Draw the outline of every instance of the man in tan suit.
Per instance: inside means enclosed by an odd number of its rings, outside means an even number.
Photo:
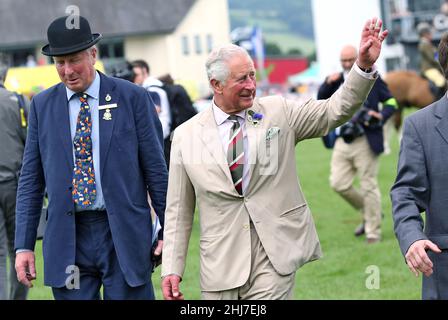
[[[295,145],[301,140],[326,135],[329,130],[342,124],[358,109],[367,96],[376,78],[376,72],[371,70],[381,51],[381,43],[387,35],[387,31],[381,32],[382,20],[372,19],[367,22],[363,29],[358,60],[343,86],[330,99],[318,101],[311,100],[302,105],[278,96],[255,99],[256,86],[254,65],[246,50],[234,45],[229,45],[213,50],[206,63],[207,72],[214,95],[212,106],[191,119],[175,130],[172,146],[165,226],[162,271],[162,290],[165,299],[184,299],[178,287],[184,272],[189,239],[192,229],[195,206],[198,205],[200,229],[200,280],[203,299],[292,299],[296,270],[305,263],[320,258],[321,250],[311,213],[298,183],[295,165]]]

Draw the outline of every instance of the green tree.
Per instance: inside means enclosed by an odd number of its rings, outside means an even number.
[[[314,38],[313,20],[311,0],[297,0],[293,1],[289,0],[278,0],[274,1],[270,0],[228,0],[230,12],[230,21],[232,29],[238,27],[247,25],[247,19],[277,19],[287,25],[290,32],[310,39]]]
[[[290,48],[287,53],[289,55],[303,55],[303,53],[300,49],[296,48]]]
[[[266,44],[265,42],[265,53],[267,56],[271,56],[282,55],[282,51],[280,47],[275,43],[271,43],[267,42]]]

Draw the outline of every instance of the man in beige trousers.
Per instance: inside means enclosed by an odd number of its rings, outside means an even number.
[[[384,150],[383,125],[395,112],[397,104],[384,81],[379,75],[361,110],[354,115],[350,121],[335,130],[336,138],[332,153],[330,180],[331,187],[354,208],[362,214],[362,222],[355,230],[355,236],[366,235],[366,243],[371,244],[381,241],[381,222],[382,218],[381,205],[381,195],[377,179],[379,163],[379,157]],[[327,77],[320,87],[317,95],[318,99],[328,99],[342,84],[355,63],[357,56],[357,49],[350,45],[345,45],[341,51],[340,60],[343,71]],[[354,180],[357,175],[359,179],[360,188],[354,187]]]
[[[175,130],[172,146],[165,226],[162,271],[162,290],[165,299],[184,299],[178,287],[184,272],[196,203],[199,210],[200,236],[200,282],[203,299],[292,299],[296,270],[304,264],[321,257],[321,248],[311,213],[298,182],[295,164],[295,145],[301,140],[322,136],[348,119],[363,103],[376,79],[376,73],[372,68],[380,53],[382,43],[388,31],[381,31],[382,21],[375,18],[366,22],[362,34],[358,60],[341,89],[329,99],[320,101],[310,100],[303,104],[276,96],[255,99],[256,85],[254,64],[246,51],[233,44],[214,49],[206,63],[207,72],[214,95],[212,106],[191,119]]]

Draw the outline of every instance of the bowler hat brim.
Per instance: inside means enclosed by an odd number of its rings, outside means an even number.
[[[43,55],[50,56],[60,56],[72,54],[86,49],[96,44],[102,37],[102,35],[98,33],[94,33],[93,35],[92,33],[92,39],[84,43],[74,45],[74,46],[59,48],[52,48],[49,43],[43,47],[41,51]]]

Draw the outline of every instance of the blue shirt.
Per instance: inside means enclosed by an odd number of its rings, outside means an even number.
[[[75,211],[96,210],[105,210],[105,205],[102,191],[100,173],[100,147],[99,124],[99,112],[98,108],[99,104],[100,78],[98,72],[95,72],[95,79],[85,92],[88,96],[88,102],[91,111],[92,127],[92,144],[93,162],[95,175],[95,179],[97,195],[94,204],[87,208],[82,209],[75,205]],[[67,99],[69,103],[70,128],[72,141],[75,136],[77,120],[80,109],[80,102],[75,92],[66,87]],[[72,142],[73,153],[73,158],[75,163],[75,154]]]

